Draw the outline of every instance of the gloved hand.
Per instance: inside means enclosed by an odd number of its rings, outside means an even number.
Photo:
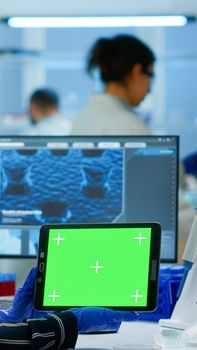
[[[79,333],[100,332],[114,332],[118,330],[120,326],[122,321],[129,322],[138,320],[138,314],[134,312],[124,311],[117,311],[105,308],[97,307],[84,307],[82,308],[77,308],[69,309],[69,311],[73,312],[77,319],[78,325],[78,329]]]
[[[33,300],[34,298],[34,289],[37,271],[37,267],[34,267],[30,272],[25,281],[23,285],[19,288],[18,288],[14,297],[12,306],[9,309],[5,310],[0,310],[0,322],[21,322],[27,319],[28,318],[39,318],[48,316],[49,312],[42,312],[34,310]]]
[[[133,312],[121,311],[116,311],[104,308],[94,307],[86,307],[82,308],[69,309],[75,314],[78,322],[78,332],[98,332],[117,331],[119,328],[122,321],[133,321],[137,319],[137,314]],[[0,322],[21,322],[27,319],[47,317],[51,313],[44,311],[35,311],[33,302],[34,296],[34,289],[37,271],[35,266],[30,272],[25,281],[23,285],[17,290],[14,298],[12,307],[6,310],[0,310]]]

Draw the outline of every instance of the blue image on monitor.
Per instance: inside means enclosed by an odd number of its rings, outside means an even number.
[[[0,152],[2,173],[1,190],[1,224],[14,225],[41,225],[45,223],[88,223],[111,222],[121,213],[122,207],[122,193],[123,179],[122,175],[123,161],[123,149],[113,151],[109,149],[102,150],[74,149],[65,150],[59,149],[32,149],[30,150],[4,150]]]

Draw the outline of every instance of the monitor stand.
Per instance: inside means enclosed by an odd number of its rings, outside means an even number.
[[[29,230],[22,230],[22,238],[21,255],[23,255],[24,256],[29,254]]]

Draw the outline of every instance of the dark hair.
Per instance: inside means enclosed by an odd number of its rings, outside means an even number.
[[[44,89],[38,89],[34,91],[30,98],[30,104],[33,103],[37,104],[42,110],[44,110],[48,108],[58,108],[59,106],[59,99],[57,94],[52,90],[47,88],[42,88]]]
[[[100,68],[101,79],[105,82],[114,81],[121,82],[131,70],[136,63],[141,63],[144,69],[155,61],[155,56],[151,49],[144,43],[140,40],[133,36],[127,35],[119,35],[109,39],[103,38],[99,39],[93,46],[89,54],[87,66],[87,70],[90,74],[95,68]]]

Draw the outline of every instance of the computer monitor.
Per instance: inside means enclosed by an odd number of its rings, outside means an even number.
[[[177,258],[177,190],[179,141],[177,136],[106,136],[24,137],[1,137],[0,138],[0,172],[1,176],[0,193],[0,257],[35,257],[37,253],[39,229],[42,224],[49,223],[106,223],[117,222],[121,223],[130,222],[160,222],[162,229],[162,238],[161,257],[163,262],[175,262]]]

